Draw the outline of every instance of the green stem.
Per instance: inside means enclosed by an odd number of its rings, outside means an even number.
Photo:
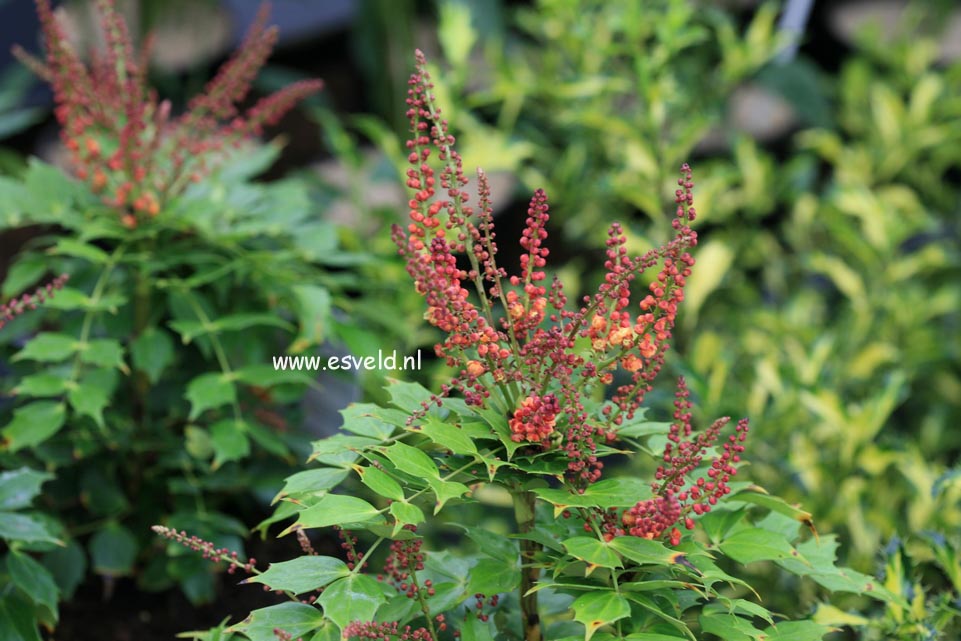
[[[538,609],[538,592],[532,592],[538,582],[540,569],[536,564],[536,556],[541,550],[540,544],[526,538],[519,539],[521,551],[521,579],[519,591],[522,619],[523,637],[524,641],[542,641],[543,635]],[[514,490],[512,495],[518,530],[521,535],[532,532],[536,524],[535,511],[536,497],[533,492],[522,490]]]

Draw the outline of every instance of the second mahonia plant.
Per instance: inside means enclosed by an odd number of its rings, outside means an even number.
[[[639,257],[629,257],[621,227],[610,227],[604,278],[595,294],[570,307],[559,279],[547,279],[548,195],[538,190],[529,205],[517,271],[499,262],[487,178],[478,171],[478,204],[469,203],[466,178],[447,123],[440,115],[423,55],[419,51],[408,91],[409,223],[392,231],[417,290],[427,301],[426,319],[445,334],[435,350],[458,373],[435,393],[412,383],[392,382],[390,407],[356,403],[344,411],[343,433],[314,443],[311,460],[321,466],[291,476],[278,496],[277,519],[296,518],[283,534],[298,533],[306,555],[276,564],[247,578],[286,595],[288,602],[257,611],[226,630],[259,641],[275,639],[488,640],[507,638],[529,641],[719,639],[820,639],[830,628],[802,617],[770,612],[731,567],[770,560],[795,577],[807,576],[828,589],[861,593],[885,600],[898,599],[864,575],[834,566],[836,541],[815,534],[811,515],[749,484],[734,482],[749,427],[744,419],[727,432],[728,419],[718,420],[702,433],[694,432],[688,388],[679,381],[671,423],[650,422],[643,403],[663,365],[697,242],[691,169],[682,166],[676,197],[673,239]],[[603,465],[607,456],[640,453],[653,455],[650,478]],[[342,557],[320,556],[309,546],[309,531],[335,527],[341,539]],[[460,544],[451,544],[453,533],[467,534]]]
[[[277,39],[276,27],[266,28],[267,4],[263,7],[238,50],[207,86],[204,93],[194,98],[182,115],[174,117],[169,100],[161,100],[147,84],[147,65],[150,49],[150,39],[140,52],[135,52],[127,27],[111,0],[96,0],[106,47],[102,52],[92,52],[89,64],[84,63],[47,0],[36,0],[45,42],[46,60],[41,62],[18,48],[14,52],[52,86],[61,133],[78,177],[89,182],[93,190],[120,213],[126,226],[135,227],[140,217],[158,215],[166,201],[210,171],[214,162],[228,149],[261,132],[264,126],[274,123],[299,101],[322,88],[320,80],[307,80],[293,84],[261,100],[244,113],[239,108]]]

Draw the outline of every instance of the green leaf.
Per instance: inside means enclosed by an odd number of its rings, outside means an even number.
[[[130,507],[122,487],[117,481],[116,475],[106,466],[91,466],[85,466],[81,477],[79,492],[81,501],[88,510],[95,514],[104,516],[115,515],[125,511]]]
[[[338,558],[323,556],[303,556],[289,561],[272,563],[266,571],[242,581],[242,583],[261,583],[267,585],[273,590],[281,590],[299,594],[309,592],[325,586],[337,579],[349,575],[350,571],[346,564]]]
[[[318,461],[329,465],[340,466],[348,466],[354,463],[360,456],[359,452],[381,444],[379,440],[363,437],[338,434],[334,436],[312,442],[312,452],[307,462]]]
[[[424,480],[439,479],[439,471],[432,458],[419,449],[400,442],[396,442],[390,446],[381,449],[382,453],[401,471]]]
[[[212,333],[216,334],[226,331],[239,331],[253,327],[262,326],[278,327],[290,331],[294,329],[292,325],[275,315],[271,314],[245,313],[238,313],[221,317],[213,321],[208,322],[193,320],[178,320],[169,322],[169,326],[180,334],[183,344],[188,344],[198,337]]]
[[[369,576],[358,574],[340,579],[330,584],[324,591],[317,601],[324,609],[324,615],[342,628],[352,621],[368,621],[372,620],[377,609],[386,599],[380,584]]]
[[[321,494],[338,485],[347,477],[349,471],[339,468],[321,468],[298,472],[286,478],[284,486],[271,503],[275,503],[286,496],[297,497],[303,495],[316,495]]]
[[[230,418],[216,422],[210,429],[210,436],[215,456],[212,466],[213,469],[217,469],[227,462],[244,459],[250,452],[250,443],[246,431],[245,423],[241,420]]]
[[[49,268],[48,260],[44,257],[33,253],[23,253],[17,257],[15,262],[9,268],[0,294],[3,298],[7,299],[17,295],[35,285],[47,272]]]
[[[12,359],[14,362],[22,360],[29,360],[41,362],[61,362],[72,356],[77,350],[79,341],[74,337],[63,334],[46,332],[39,334],[29,341],[24,348],[14,355]]]
[[[53,613],[57,613],[57,603],[59,591],[50,573],[39,563],[28,555],[15,551],[11,551],[6,558],[7,569],[14,584],[24,591],[35,604],[46,607]]]
[[[620,557],[603,542],[591,537],[574,537],[564,541],[563,544],[568,554],[579,560],[585,561],[588,565],[609,568],[623,567]],[[589,575],[593,568],[589,568],[588,573]]]
[[[94,571],[99,574],[110,576],[125,576],[131,574],[138,551],[138,546],[135,536],[126,528],[116,523],[111,523],[94,534],[89,543],[89,549]]]
[[[797,559],[804,561],[797,550],[782,535],[759,528],[747,528],[738,531],[720,543],[718,547],[727,556],[743,564],[768,560]]]
[[[445,481],[438,478],[427,478],[428,483],[436,497],[435,509],[433,513],[436,515],[449,500],[460,497],[469,492],[470,490],[467,486],[459,482]]]
[[[16,591],[12,591],[0,597],[0,638],[4,641],[41,641],[34,610],[27,598]]]
[[[703,631],[714,634],[726,641],[764,641],[763,633],[755,628],[745,619],[728,613],[706,613],[700,615],[699,620]]]
[[[650,484],[638,478],[619,477],[600,481],[589,487],[581,494],[573,493],[566,489],[537,488],[533,490],[538,497],[554,505],[556,515],[571,507],[598,507],[604,509],[615,507],[629,507],[635,505],[638,501],[651,497]]]
[[[810,621],[783,621],[764,629],[764,641],[821,641],[825,634],[832,631],[832,628]]]
[[[343,418],[342,429],[357,435],[370,437],[381,441],[390,437],[395,430],[395,425],[386,421],[381,416],[390,411],[370,403],[352,403],[344,409],[339,411]]]
[[[13,392],[16,395],[31,397],[48,397],[61,395],[65,390],[66,386],[64,377],[52,374],[38,373],[26,377],[20,380]]]
[[[65,422],[66,410],[64,403],[52,401],[36,401],[15,410],[13,419],[2,431],[5,449],[15,452],[26,447],[33,447],[49,439],[59,431]]]
[[[417,383],[390,379],[387,389],[392,404],[406,412],[412,413],[424,410],[422,403],[429,403],[433,395],[429,390]]]
[[[301,603],[288,602],[252,611],[242,622],[228,627],[227,632],[243,634],[251,641],[276,641],[274,630],[280,629],[292,635],[295,639],[321,627],[324,623],[323,614],[315,607]]]
[[[322,498],[314,505],[300,512],[296,523],[280,534],[285,535],[299,528],[313,528],[328,527],[333,525],[358,524],[383,521],[380,511],[369,503],[359,498],[349,496],[329,494]]]
[[[173,340],[167,332],[155,327],[149,327],[130,344],[131,360],[135,369],[144,373],[150,383],[156,384],[162,373],[173,361],[174,353],[174,345]]]
[[[396,480],[381,469],[374,467],[366,467],[354,464],[353,468],[360,476],[363,483],[374,492],[389,499],[396,501],[403,501],[405,496],[402,487],[398,484]]]
[[[63,599],[70,599],[77,588],[82,582],[86,576],[87,562],[86,556],[82,548],[75,540],[71,539],[65,546],[55,548],[42,556],[41,562],[47,570],[51,573],[61,592]]]
[[[454,455],[477,455],[477,449],[470,437],[466,435],[464,431],[458,427],[444,422],[432,416],[427,416],[422,424],[410,426],[406,430],[425,435],[436,444],[451,451]]]
[[[0,510],[13,510],[29,506],[33,498],[39,494],[43,483],[55,477],[50,473],[36,471],[27,467],[0,473]]]
[[[90,417],[99,427],[104,427],[103,410],[109,404],[112,391],[112,386],[101,376],[91,376],[87,377],[78,385],[70,390],[67,396],[70,405],[77,414]],[[101,370],[111,374],[112,370]]]
[[[10,512],[0,511],[0,538],[9,541],[38,542],[59,544],[62,543],[51,534],[44,523],[26,515]]]
[[[584,594],[577,598],[570,606],[575,612],[574,620],[583,624],[586,628],[585,641],[589,641],[598,628],[612,623],[630,615],[630,606],[627,600],[623,597],[610,590],[598,588]]]
[[[747,511],[746,509],[731,510],[729,509],[716,509],[701,517],[696,521],[705,531],[712,543],[717,543],[724,538],[731,529],[745,518]]]
[[[813,527],[813,518],[812,514],[788,503],[779,497],[771,495],[758,486],[751,485],[742,490],[731,495],[725,500],[730,501],[741,501],[761,506],[790,517],[809,527]]]
[[[482,593],[490,595],[514,591],[520,583],[520,569],[518,565],[518,557],[514,557],[513,563],[506,563],[502,560],[486,558],[482,558],[472,567],[468,576],[468,586],[466,592],[470,594]]]
[[[118,369],[126,374],[129,370],[123,360],[123,349],[119,341],[112,339],[96,339],[89,341],[85,346],[80,344],[81,353],[80,358],[82,362],[100,367]]]
[[[395,530],[395,534],[401,530],[404,525],[417,525],[423,522],[425,518],[421,509],[415,505],[404,502],[396,501],[390,505],[390,514],[396,519]]]
[[[681,563],[686,554],[669,548],[657,541],[631,536],[614,537],[608,546],[615,550],[628,559],[642,565],[655,565],[668,566]]]
[[[191,409],[188,420],[195,420],[204,411],[225,405],[234,404],[237,400],[236,389],[232,380],[223,373],[207,373],[194,378],[187,386],[185,397],[191,404]]]
[[[293,288],[294,293],[297,303],[297,316],[300,326],[300,333],[288,349],[293,353],[300,353],[312,346],[318,345],[325,340],[328,326],[330,326],[331,298],[329,291],[325,288],[313,285],[300,285]]]
[[[60,237],[50,251],[51,254],[69,256],[84,259],[95,264],[107,264],[110,260],[110,256],[103,250],[98,247],[76,239],[71,237]]]

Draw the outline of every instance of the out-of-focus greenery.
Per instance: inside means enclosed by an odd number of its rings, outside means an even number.
[[[730,15],[686,2],[540,2],[516,15],[521,38],[481,40],[466,3],[441,2],[439,40],[445,59],[440,102],[455,106],[466,166],[472,167],[493,156],[496,167],[516,171],[525,186],[546,187],[569,240],[597,234],[605,221],[630,219],[643,230],[648,218],[662,215],[662,172],[695,154],[698,208],[709,213],[679,332],[681,359],[674,364],[688,375],[704,416],[749,413],[756,430],[751,454],[753,479],[810,507],[821,530],[842,534],[841,555],[853,566],[869,572],[884,541],[896,534],[961,528],[961,484],[945,471],[961,450],[961,226],[961,65],[938,65],[936,43],[913,32],[894,45],[864,36],[838,76],[823,74],[803,59],[782,67],[767,64],[777,47],[776,8],[764,4],[740,31]],[[771,151],[745,135],[725,131],[728,150],[710,152],[695,147],[721,115],[730,91],[748,79],[778,90],[798,111],[800,131]],[[916,24],[929,24],[919,3]]]
[[[865,568],[883,540],[895,533],[934,528],[950,531],[961,527],[961,489],[956,484],[934,494],[932,485],[961,450],[961,377],[961,239],[958,222],[961,156],[961,64],[944,70],[933,65],[936,49],[931,41],[915,39],[890,48],[866,47],[844,66],[836,86],[837,127],[804,130],[795,137],[793,158],[779,166],[771,155],[744,140],[729,167],[731,189],[750,188],[768,197],[768,212],[733,211],[728,224],[705,234],[700,275],[691,284],[691,306],[700,312],[686,318],[689,364],[697,376],[704,409],[748,408],[766,450],[754,472],[760,482],[778,482],[798,500],[803,496],[826,527],[846,530],[849,560]],[[722,200],[727,189],[715,186],[716,200]]]

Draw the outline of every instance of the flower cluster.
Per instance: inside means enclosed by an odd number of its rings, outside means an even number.
[[[554,431],[559,406],[556,398],[552,393],[542,397],[534,395],[525,398],[509,423],[512,435],[511,439],[515,442],[524,442],[537,443],[547,440]]]
[[[433,641],[433,636],[428,629],[422,627],[413,629],[408,625],[402,627],[396,622],[352,622],[343,629],[342,634],[343,639],[366,639],[378,641]]]
[[[424,555],[420,552],[424,540],[418,538],[407,540],[396,540],[391,543],[389,552],[385,560],[383,574],[379,575],[377,579],[382,580],[386,577],[393,586],[410,598],[417,598],[420,588],[413,573],[424,569]],[[429,579],[424,582],[424,586],[427,596],[433,596],[435,592],[432,583]],[[407,525],[403,528],[412,531],[417,529],[412,525]]]
[[[596,294],[585,298],[580,309],[570,310],[559,279],[546,286],[548,196],[539,189],[528,206],[518,273],[511,274],[498,262],[489,186],[486,175],[478,169],[476,207],[469,203],[468,180],[447,125],[436,105],[423,53],[417,51],[417,67],[409,82],[407,104],[412,136],[408,143],[409,222],[406,227],[394,226],[393,236],[417,290],[427,301],[426,319],[446,334],[434,351],[459,372],[434,401],[440,405],[443,397],[457,390],[470,405],[492,405],[509,415],[512,441],[564,453],[568,461],[568,478],[580,489],[600,478],[603,463],[596,456],[598,445],[616,438],[617,427],[633,417],[663,365],[683,290],[694,262],[687,250],[697,244],[697,235],[688,224],[695,219],[690,168],[684,165],[676,196],[675,238],[637,258],[627,256],[625,235],[616,223],[609,231],[605,277]],[[611,384],[619,367],[629,374],[629,381],[619,386],[601,416],[590,416],[582,402],[591,386]],[[660,263],[661,267],[644,297],[635,297],[636,313],[631,313],[634,280]]]
[[[605,536],[609,538],[625,534],[653,539],[669,531],[670,541],[675,545],[680,541],[681,533],[676,525],[683,520],[684,528],[693,529],[695,523],[689,514],[699,515],[707,513],[724,496],[732,492],[728,482],[737,472],[735,464],[739,462],[748,432],[748,420],[741,419],[721,447],[721,453],[712,460],[706,474],[689,484],[689,475],[701,467],[706,451],[715,445],[723,428],[731,421],[728,417],[719,419],[704,431],[692,439],[691,404],[685,379],[680,377],[674,403],[675,409],[661,463],[655,473],[655,480],[652,484],[653,497],[639,502],[624,512],[620,527],[611,521],[605,522]]]
[[[201,553],[202,558],[215,562],[224,562],[228,564],[227,573],[232,574],[239,569],[249,574],[259,573],[256,567],[257,560],[252,557],[245,562],[239,560],[237,551],[232,551],[227,548],[218,548],[211,542],[175,529],[155,524],[151,529],[160,536],[176,542],[196,552]]]
[[[0,329],[17,317],[29,310],[35,310],[40,305],[53,297],[56,291],[62,288],[69,278],[68,274],[62,274],[45,285],[38,288],[32,293],[23,294],[20,298],[15,298],[4,304],[0,304]]]
[[[78,177],[89,182],[93,191],[120,213],[123,224],[134,228],[140,219],[157,215],[167,200],[211,168],[211,164],[226,147],[261,133],[264,126],[275,123],[300,100],[322,88],[319,79],[297,82],[262,100],[241,115],[237,105],[245,98],[256,75],[276,42],[276,29],[266,27],[267,13],[265,4],[238,51],[207,86],[204,94],[192,99],[185,114],[174,119],[169,101],[159,101],[155,91],[146,86],[150,41],[137,54],[126,24],[115,8],[115,0],[96,0],[106,44],[103,53],[93,53],[88,67],[72,47],[64,29],[48,0],[36,0],[45,42],[46,60],[39,60],[16,48],[15,54],[52,86],[56,103],[55,114],[62,127],[61,133]]]

